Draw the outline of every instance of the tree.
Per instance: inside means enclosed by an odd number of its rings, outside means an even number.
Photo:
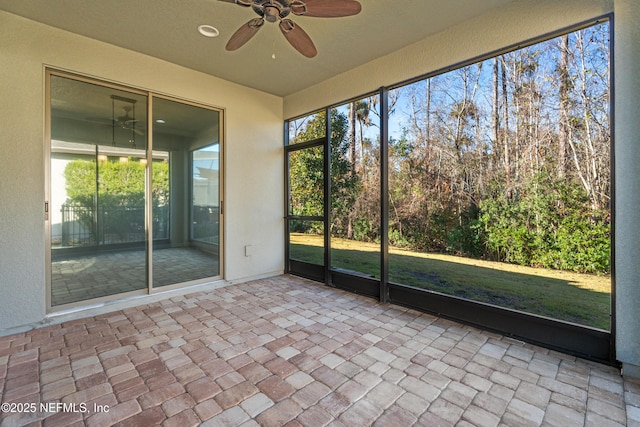
[[[485,198],[481,203],[482,214],[481,219],[486,235],[486,244],[497,260],[524,265],[593,273],[605,273],[609,271],[609,251],[610,229],[606,212],[593,212],[588,205],[589,197],[579,184],[560,179],[549,173],[541,173],[524,184],[520,191],[520,196],[515,203],[506,197],[502,191],[496,191],[493,198]]]
[[[88,230],[92,230],[94,244],[102,242],[105,234],[135,235],[135,239],[144,240],[144,230],[145,182],[146,166],[132,158],[125,162],[119,160],[113,161],[101,161],[77,159],[68,163],[64,170],[66,194],[68,198],[65,203],[67,209],[72,209],[75,216]],[[152,190],[153,220],[156,225],[163,223],[164,229],[168,229],[168,218],[163,208],[169,204],[169,174],[168,163],[161,161],[155,161],[152,167]],[[130,237],[123,237],[123,241],[132,241]]]
[[[487,61],[469,65],[389,91],[389,236],[391,244],[426,251],[446,252],[556,268],[606,272],[609,243],[610,150],[608,40],[608,25],[602,24],[498,56]],[[379,233],[380,186],[378,174],[370,173],[379,162],[379,141],[365,137],[369,118],[378,113],[367,98],[331,110],[332,236],[374,241]],[[322,175],[312,175],[312,170],[323,171],[321,151],[295,155],[299,170],[293,171],[298,201],[310,203],[315,194],[322,201]],[[297,121],[293,139],[308,140],[324,135],[324,114]]]
[[[572,84],[569,73],[569,36],[565,35],[561,37],[560,56],[560,60],[558,69],[559,79],[559,111],[560,115],[559,119],[558,150],[557,172],[558,178],[564,178],[566,174],[566,160],[567,144],[570,136],[569,103],[569,95]]]
[[[588,263],[604,272],[608,267],[601,259],[608,249],[607,209],[609,189],[608,57],[606,25],[597,26],[501,55],[489,61],[460,68],[393,91],[399,98],[395,104],[399,114],[394,120],[397,131],[389,145],[390,235],[392,243],[429,251],[445,251],[523,263],[589,270]],[[572,230],[584,248],[570,247],[567,230]],[[584,258],[580,261],[569,261],[574,255]],[[550,262],[555,255],[564,258]],[[520,245],[504,243],[516,240]],[[549,227],[557,231],[549,235]]]
[[[350,147],[348,137],[348,126],[347,117],[331,108],[330,118],[331,122],[330,144],[331,148],[331,222],[330,227],[332,232],[342,236],[346,236],[348,225],[348,218],[338,214],[349,209],[354,203],[357,186],[359,182],[358,177],[351,175],[351,164],[348,154]],[[291,204],[294,215],[309,216],[322,216],[324,204],[324,148],[316,147],[293,152],[290,158],[290,178]],[[311,140],[324,137],[326,129],[325,113],[320,113],[307,121],[303,129],[299,130],[296,138],[292,143]],[[319,231],[306,228],[298,231],[313,232]]]
[[[136,161],[100,161],[96,170],[96,161],[77,159],[68,163],[64,170],[66,192],[68,197],[68,203],[80,206],[92,206],[97,195],[102,206],[112,206],[139,207],[144,206],[145,182],[145,174],[146,166]],[[169,197],[169,177],[168,162],[153,162],[152,192],[153,200],[159,205],[168,203]]]

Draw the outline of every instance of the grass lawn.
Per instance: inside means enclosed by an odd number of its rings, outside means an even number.
[[[564,271],[528,267],[441,254],[424,253],[394,248],[389,249],[389,281],[432,290],[448,294],[602,329],[610,330],[610,306],[611,280],[610,276],[583,274]],[[343,239],[332,240],[332,266],[364,273],[379,278],[379,245]],[[291,258],[322,265],[323,261],[323,241],[321,236],[293,233],[291,237]]]

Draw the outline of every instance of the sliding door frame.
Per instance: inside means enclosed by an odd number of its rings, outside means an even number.
[[[43,214],[45,233],[45,300],[47,313],[61,312],[141,295],[150,295],[161,292],[224,279],[224,241],[225,155],[224,143],[225,139],[225,110],[221,108],[127,85],[50,67],[45,67],[44,128],[44,165],[45,181]],[[53,76],[126,92],[147,97],[147,118],[145,183],[144,219],[146,288],[52,306],[52,235],[51,210],[52,190],[51,173],[52,137],[51,128],[52,124],[51,111],[51,80]],[[219,181],[218,185],[219,203],[219,224],[218,275],[159,287],[153,287],[153,208],[152,197],[153,137],[153,99],[164,99],[213,111],[218,112],[219,168]],[[188,179],[192,179],[191,172]]]

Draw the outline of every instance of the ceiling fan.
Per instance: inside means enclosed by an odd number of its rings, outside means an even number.
[[[145,134],[140,130],[135,127],[138,120],[128,114],[132,111],[132,107],[128,106],[121,107],[125,114],[114,118],[114,125],[117,124],[124,129],[130,130],[134,132],[139,135]]]
[[[135,105],[137,100],[127,98],[115,94],[111,95],[112,103],[112,125],[115,130],[116,125],[124,129],[132,131],[132,139],[136,137],[133,134],[144,135],[144,134],[141,130],[136,128],[136,124],[138,121],[135,117]],[[121,107],[125,115],[115,116],[116,101],[124,104]],[[131,111],[133,116],[128,115]],[[114,137],[115,139],[115,132]]]
[[[118,116],[115,118],[116,122],[117,123],[124,127],[125,126],[139,121],[128,115],[132,111],[132,107],[128,106],[121,107],[124,111],[124,115]]]
[[[96,117],[92,116],[84,118],[88,122],[104,125],[109,125],[113,127],[121,128],[127,130],[132,131],[139,135],[144,135],[143,131],[136,127],[140,121],[131,116],[132,108],[129,106],[122,106],[123,114],[115,117],[115,109],[114,112],[113,118],[109,119],[102,117]]]
[[[272,23],[279,22],[280,29],[286,39],[298,52],[309,58],[316,56],[317,52],[313,42],[306,32],[298,25],[287,17],[291,14],[299,16],[331,18],[329,17],[342,17],[356,15],[362,10],[359,2],[355,0],[219,0],[224,2],[233,3],[246,7],[251,7],[259,17],[250,20],[236,31],[229,40],[226,46],[227,50],[232,51],[237,50],[250,40],[263,25],[265,21]]]

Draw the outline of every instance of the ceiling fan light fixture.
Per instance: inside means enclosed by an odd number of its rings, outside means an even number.
[[[265,18],[267,22],[273,23],[277,22],[278,19],[280,14],[280,10],[277,7],[273,6],[266,6],[264,9],[264,18]]]
[[[216,37],[220,34],[218,29],[210,25],[200,25],[198,28],[198,32],[202,35],[206,37],[212,38]]]

